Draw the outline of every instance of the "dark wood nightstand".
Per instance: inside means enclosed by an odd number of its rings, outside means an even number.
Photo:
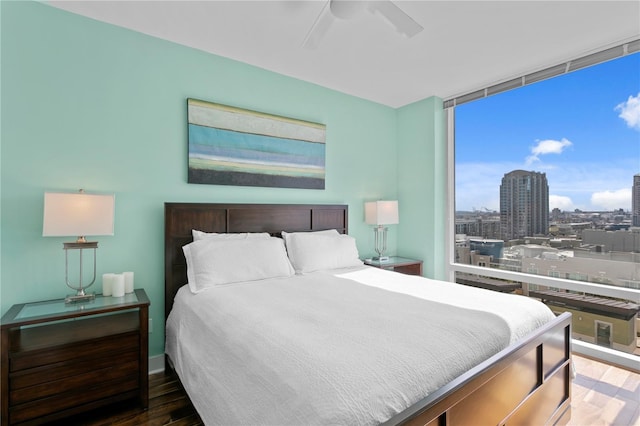
[[[419,260],[395,256],[390,256],[388,260],[384,261],[380,261],[369,259],[365,259],[364,262],[367,265],[383,269],[391,270],[410,275],[422,275],[423,271],[423,261]]]
[[[1,319],[1,423],[6,425],[24,422],[36,424],[48,422],[119,401],[135,399],[144,410],[148,407],[148,307],[150,303],[144,290],[138,289],[120,298],[97,296],[94,301],[65,305],[64,299],[13,305]]]

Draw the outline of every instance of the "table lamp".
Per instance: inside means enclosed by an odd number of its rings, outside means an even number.
[[[65,275],[66,285],[75,290],[77,294],[67,296],[64,303],[73,303],[91,300],[95,298],[94,292],[89,294],[84,291],[96,281],[96,250],[99,244],[94,241],[87,241],[86,236],[114,235],[114,209],[115,195],[88,194],[81,190],[76,193],[68,193],[46,192],[44,198],[43,236],[51,237],[56,236],[77,236],[77,241],[62,243],[65,251]],[[80,265],[79,270],[79,279],[78,283],[72,283],[69,278],[69,265],[68,256],[69,250],[79,250]],[[93,275],[91,280],[88,284],[83,283],[83,252],[87,249],[93,249]]]
[[[399,223],[398,201],[375,201],[365,203],[365,222],[370,225],[374,225],[375,241],[375,249],[378,254],[373,260],[383,262],[389,260],[389,257],[384,255],[387,248],[387,229],[386,225]]]

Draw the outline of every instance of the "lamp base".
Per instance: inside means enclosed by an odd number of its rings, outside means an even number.
[[[390,257],[388,256],[377,256],[372,258],[373,261],[381,262],[385,262],[390,260]]]
[[[88,293],[90,294],[68,295],[65,299],[65,304],[72,304],[84,302],[91,301],[95,299],[95,293]]]

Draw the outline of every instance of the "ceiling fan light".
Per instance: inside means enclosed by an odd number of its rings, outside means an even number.
[[[331,12],[335,17],[343,19],[350,19],[356,16],[361,13],[365,5],[363,1],[353,0],[330,0],[329,6]]]

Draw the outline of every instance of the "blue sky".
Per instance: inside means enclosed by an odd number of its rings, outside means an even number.
[[[631,211],[631,188],[634,174],[640,173],[640,54],[636,53],[625,57],[456,107],[455,118],[456,210],[488,209],[499,211],[499,185],[504,174],[516,169],[529,170],[546,173],[549,186],[550,208],[558,207],[562,210],[611,210],[621,208]]]

